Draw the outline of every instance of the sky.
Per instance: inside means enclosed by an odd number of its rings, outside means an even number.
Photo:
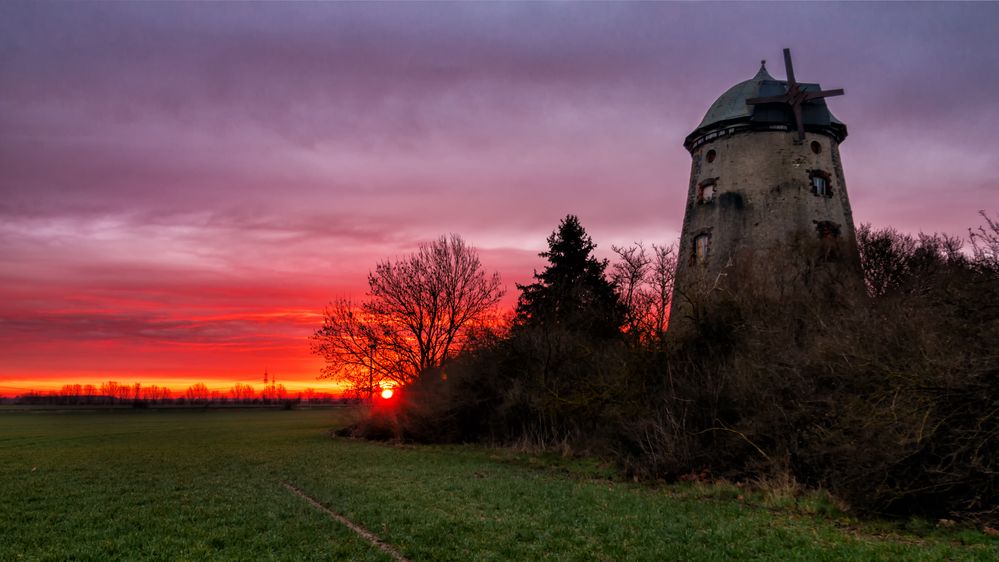
[[[855,221],[900,229],[962,235],[982,222],[977,211],[999,212],[999,40],[999,3],[820,3],[80,3],[0,2],[0,394],[109,380],[163,384],[179,391],[198,380],[223,391],[236,382],[260,385],[265,369],[290,388],[334,389],[329,381],[316,380],[322,360],[309,354],[308,337],[320,324],[323,305],[336,297],[364,298],[367,274],[379,260],[403,256],[444,233],[457,233],[478,249],[485,268],[500,272],[512,303],[516,287],[544,265],[538,254],[563,215],[576,214],[606,257],[612,244],[673,242],[680,232],[690,161],[681,143],[725,89],[754,75],[765,58],[772,75],[783,79],[782,47],[792,48],[797,79],[847,91],[827,103],[850,132],[841,149]]]

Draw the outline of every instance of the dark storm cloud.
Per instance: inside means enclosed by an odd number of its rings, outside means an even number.
[[[642,142],[642,124],[658,123],[678,139],[700,118],[710,101],[735,81],[751,77],[758,57],[770,57],[772,72],[780,75],[779,46],[794,45],[803,78],[821,68],[823,82],[848,86],[849,96],[835,101],[835,110],[854,127],[909,127],[913,123],[958,141],[995,124],[996,49],[988,48],[997,9],[991,6],[808,5],[756,4],[750,6],[495,4],[467,5],[350,4],[88,4],[8,4],[1,30],[6,110],[0,112],[3,128],[3,188],[15,201],[52,199],[79,206],[105,196],[112,205],[202,206],[224,204],[235,195],[265,200],[275,183],[291,186],[289,195],[315,192],[324,181],[337,193],[373,187],[365,178],[326,176],[300,169],[282,152],[305,147],[319,156],[377,152],[390,166],[393,153],[421,153],[430,142],[458,151],[522,146],[581,145],[592,139],[550,136],[551,130],[607,106],[620,108],[621,123],[580,133],[612,135],[617,143]],[[495,173],[497,163],[482,161],[482,172]],[[550,188],[566,195],[564,185]]]

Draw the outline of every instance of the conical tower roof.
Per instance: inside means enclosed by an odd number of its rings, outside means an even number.
[[[734,85],[725,92],[711,105],[697,129],[702,129],[718,123],[744,118],[752,117],[754,106],[746,104],[746,100],[763,96],[760,92],[763,82],[778,82],[768,72],[764,62],[756,75],[752,78]]]
[[[756,129],[773,129],[777,126],[784,125],[794,126],[794,117],[785,104],[763,104],[751,105],[746,102],[750,99],[780,95],[787,91],[787,81],[774,79],[767,70],[763,60],[759,70],[752,78],[736,84],[723,93],[709,108],[699,125],[686,139],[684,145],[689,149],[698,144],[710,133],[725,129],[734,125],[751,126]],[[846,126],[831,113],[824,99],[815,99],[802,105],[804,123],[807,130],[823,132],[832,136],[840,143],[847,135]],[[799,85],[803,91],[821,91],[820,84],[803,83]]]

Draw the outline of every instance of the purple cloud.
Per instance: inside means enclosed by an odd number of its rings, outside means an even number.
[[[480,248],[486,266],[500,271],[509,285],[529,279],[546,237],[565,213],[578,213],[605,255],[613,244],[672,241],[679,232],[690,162],[681,142],[720,93],[754,74],[762,57],[775,76],[783,76],[780,48],[792,47],[798,78],[848,90],[829,106],[851,128],[842,155],[857,222],[962,234],[982,209],[999,210],[995,131],[999,129],[999,53],[994,38],[999,11],[996,4],[592,4],[496,3],[445,5],[397,3],[7,3],[0,4],[0,261],[0,342],[36,350],[19,364],[45,368],[44,335],[26,328],[56,321],[70,338],[74,322],[93,322],[123,338],[152,329],[163,342],[250,329],[258,324],[188,325],[181,316],[152,314],[157,307],[214,318],[321,306],[329,296],[364,293],[365,275],[378,259],[409,253],[420,242],[455,231]],[[300,356],[295,365],[315,367]]]

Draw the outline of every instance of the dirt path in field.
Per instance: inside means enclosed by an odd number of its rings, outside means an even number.
[[[325,513],[350,529],[373,545],[381,550],[398,562],[410,562],[407,558],[402,555],[398,550],[383,541],[375,535],[342,515],[323,505],[316,499],[308,495],[298,488],[288,483],[282,483],[288,490],[306,501],[316,508]]]

